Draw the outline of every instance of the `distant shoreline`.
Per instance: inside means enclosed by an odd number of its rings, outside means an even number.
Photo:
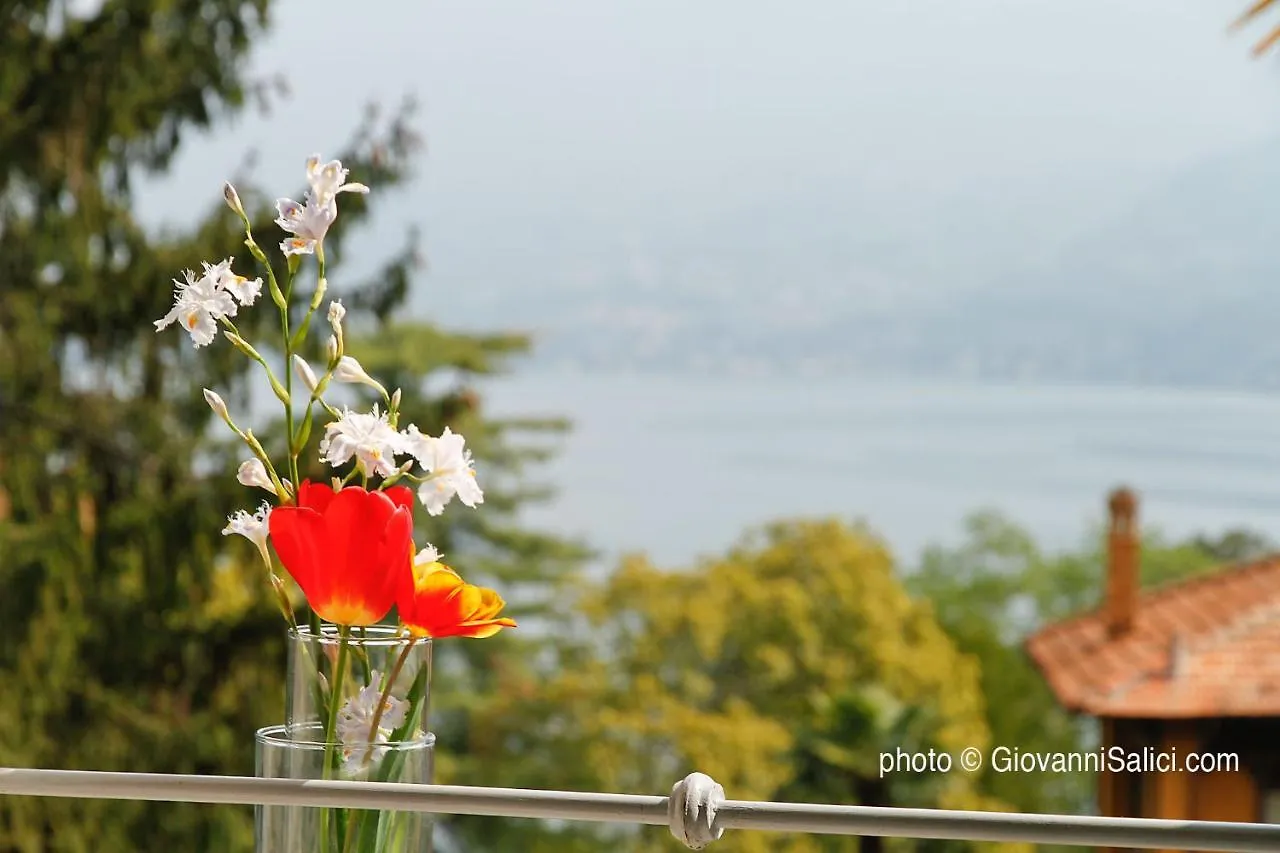
[[[578,538],[610,555],[643,550],[664,566],[684,566],[701,555],[723,553],[750,527],[783,517],[833,516],[864,521],[887,542],[903,564],[913,564],[924,547],[956,541],[968,514],[993,509],[1025,528],[1046,551],[1077,547],[1102,517],[1105,493],[1123,482],[1143,495],[1144,526],[1178,537],[1244,527],[1274,536],[1280,529],[1280,398],[1253,392],[1016,383],[872,380],[863,378],[772,379],[601,372],[541,371],[486,379],[478,385],[491,417],[561,416],[573,423],[571,432],[553,443],[561,453],[533,476],[559,491],[554,502],[525,511],[523,521]]]

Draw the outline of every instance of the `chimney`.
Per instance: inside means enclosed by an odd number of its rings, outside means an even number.
[[[1137,520],[1137,499],[1135,494],[1127,488],[1119,488],[1112,492],[1108,501],[1110,516],[1107,549],[1106,592],[1104,607],[1108,636],[1114,639],[1127,633],[1133,628],[1139,588],[1139,540]]]

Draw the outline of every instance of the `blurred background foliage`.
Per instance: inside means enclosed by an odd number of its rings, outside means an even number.
[[[260,377],[230,346],[216,344],[196,352],[182,333],[155,334],[151,321],[167,313],[180,270],[233,255],[239,271],[253,269],[239,224],[224,204],[220,187],[193,188],[191,204],[209,213],[190,233],[148,233],[131,215],[131,185],[140,175],[163,171],[186,136],[230,119],[263,88],[244,76],[245,54],[270,21],[267,0],[109,0],[87,17],[70,16],[61,2],[6,3],[0,21],[0,386],[0,683],[0,765],[207,773],[253,774],[252,731],[282,716],[283,626],[252,548],[220,535],[223,517],[258,500],[228,475],[245,453],[212,418],[199,388],[216,388],[243,418]],[[523,483],[522,466],[539,455],[519,435],[559,430],[558,422],[505,423],[484,417],[467,379],[497,370],[530,345],[521,334],[459,335],[419,323],[391,323],[416,269],[415,234],[406,233],[406,248],[366,281],[349,282],[340,263],[330,263],[331,293],[349,307],[350,350],[405,392],[405,414],[432,434],[449,425],[466,435],[486,473],[486,511],[419,519],[420,536],[439,545],[477,582],[513,587],[527,609],[558,599],[551,590],[571,577],[585,553],[579,546],[521,530],[511,522],[516,506],[541,494]],[[252,847],[252,810],[133,803],[7,798],[0,805],[0,849],[18,851],[248,850]],[[466,696],[491,689],[495,671],[526,658],[531,640],[514,634],[486,643],[449,643],[439,651],[438,722],[443,741],[467,724]],[[408,105],[381,122],[372,114],[338,156],[380,196],[394,189],[420,152]],[[307,151],[287,186],[236,182],[264,245],[274,245],[273,198],[299,194]],[[344,238],[360,228],[369,210],[363,198],[347,195],[329,245],[331,258],[341,259]],[[249,341],[261,342],[277,321],[271,311],[244,311],[236,322]],[[257,430],[269,447],[281,445],[279,423]],[[317,356],[324,337],[313,332],[311,356]]]
[[[0,16],[0,513],[0,765],[251,775],[254,730],[282,715],[283,629],[255,554],[219,534],[224,515],[255,500],[228,473],[244,454],[212,421],[198,388],[217,388],[237,412],[250,408],[250,365],[227,345],[195,352],[182,334],[155,335],[150,322],[167,312],[179,270],[233,254],[241,271],[253,266],[217,187],[193,188],[192,203],[209,211],[189,233],[149,233],[130,215],[132,181],[165,168],[188,134],[225,122],[263,93],[264,83],[244,78],[244,56],[271,20],[269,0],[108,0],[87,17],[71,17],[53,0],[16,0]],[[735,798],[1078,812],[1092,805],[1091,778],[879,773],[879,753],[1007,744],[1028,751],[1068,751],[1092,744],[1095,733],[1060,710],[1020,649],[1026,634],[1048,621],[1095,604],[1101,584],[1100,534],[1071,554],[1043,554],[1022,529],[995,514],[974,515],[960,545],[929,550],[917,567],[901,567],[869,529],[832,520],[780,522],[750,534],[722,556],[670,571],[633,555],[602,580],[582,579],[586,548],[520,527],[517,510],[549,494],[526,471],[547,453],[532,437],[565,430],[563,421],[491,419],[472,384],[475,377],[507,369],[531,344],[518,332],[458,333],[397,316],[417,269],[415,234],[406,233],[405,249],[366,281],[352,282],[332,263],[330,289],[351,311],[351,351],[391,386],[405,389],[405,415],[431,433],[450,425],[473,445],[487,486],[484,510],[417,518],[418,539],[436,543],[470,579],[502,588],[523,628],[482,643],[441,643],[435,691],[441,782],[656,793],[695,768],[714,775]],[[247,809],[10,797],[0,801],[0,849],[17,853],[252,849],[252,812]],[[458,817],[443,821],[439,849],[559,851],[677,849],[663,831]],[[340,156],[375,194],[345,197],[331,255],[421,155],[409,107],[363,125]],[[1148,533],[1143,582],[1170,581],[1271,549],[1259,536],[1240,532],[1174,544]],[[957,851],[987,847],[940,842],[738,834],[719,842],[724,851]],[[237,183],[259,235],[275,234],[269,200],[299,188]],[[272,312],[247,312],[236,320],[251,341],[270,328]],[[278,445],[279,424],[261,432]]]

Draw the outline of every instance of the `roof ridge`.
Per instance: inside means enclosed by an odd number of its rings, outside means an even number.
[[[1132,630],[1114,639],[1109,636],[1104,607],[1043,627],[1024,641],[1024,646],[1062,704],[1071,710],[1096,716],[1176,718],[1280,715],[1280,555],[1271,555],[1240,561],[1141,592]]]
[[[1148,607],[1176,597],[1181,597],[1207,585],[1237,584],[1249,576],[1267,571],[1280,571],[1280,551],[1253,559],[1219,565],[1185,578],[1166,581],[1150,587],[1140,588],[1138,592],[1139,603]],[[1105,601],[1100,601],[1095,607],[1049,623],[1030,633],[1026,639],[1051,636],[1069,630],[1080,624],[1105,617]],[[1261,597],[1255,602],[1262,611],[1279,606],[1274,602]],[[1197,631],[1186,632],[1198,638],[1216,632],[1213,627]],[[1253,614],[1257,612],[1254,608],[1248,608],[1239,612]]]
[[[1142,597],[1161,598],[1171,594],[1180,593],[1188,589],[1211,583],[1219,583],[1225,580],[1239,581],[1243,577],[1256,572],[1280,569],[1280,551],[1252,559],[1219,564],[1184,578],[1167,580],[1139,591]]]

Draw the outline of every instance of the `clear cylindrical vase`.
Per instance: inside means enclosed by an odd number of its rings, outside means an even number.
[[[325,743],[323,726],[279,726],[260,729],[256,736],[257,777],[292,779],[358,778],[370,781],[430,784],[433,780],[435,738],[431,733],[405,742],[382,741],[365,745]],[[258,806],[256,810],[256,853],[432,853],[432,815],[418,812],[289,806]],[[334,761],[341,763],[341,770],[333,771]]]
[[[318,633],[307,625],[289,631],[288,681],[285,724],[289,733],[321,726],[332,735],[340,735],[345,727],[355,729],[359,722],[372,723],[369,713],[381,698],[385,702],[378,723],[387,741],[411,741],[430,730],[428,719],[432,662],[431,639],[415,639],[387,626],[346,629],[324,624]],[[354,739],[376,740],[374,733],[364,737],[353,731]],[[336,692],[337,707],[331,706],[330,699]]]

